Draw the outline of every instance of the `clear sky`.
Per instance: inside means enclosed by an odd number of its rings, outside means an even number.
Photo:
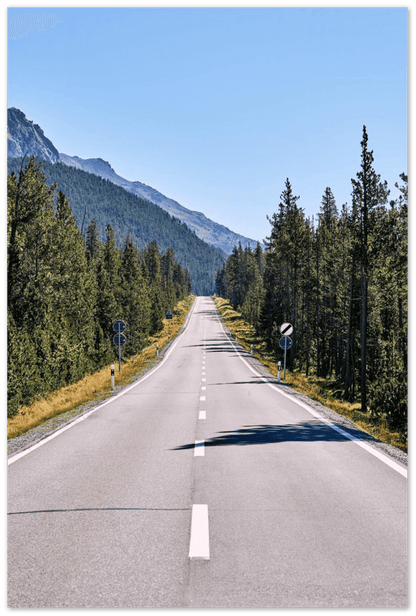
[[[275,213],[287,177],[307,216],[317,215],[326,186],[332,189],[339,209],[344,202],[350,203],[351,180],[360,169],[360,143],[365,123],[375,158],[374,167],[396,196],[395,182],[400,182],[399,174],[407,171],[407,7],[334,8],[282,8],[276,5],[261,8],[235,7],[106,8],[54,7],[32,8],[27,1],[27,8],[8,8],[7,105],[17,107],[42,128],[60,152],[85,158],[104,158],[120,176],[145,183],[190,209],[197,211],[247,237],[262,241],[271,232],[266,216]]]

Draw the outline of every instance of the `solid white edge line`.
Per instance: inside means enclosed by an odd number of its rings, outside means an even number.
[[[145,375],[133,384],[125,388],[118,394],[112,397],[89,412],[84,414],[80,417],[34,445],[23,451],[8,459],[8,465],[9,465],[50,441],[82,421],[105,406],[113,402],[132,389],[140,384],[152,375],[163,365],[170,355],[185,332],[189,324],[190,319],[196,304],[196,297],[185,322],[182,332],[178,335],[176,339],[161,361]]]
[[[208,504],[194,504],[192,508],[191,531],[189,554],[189,558],[210,560],[209,535]]]
[[[326,424],[332,429],[352,441],[357,445],[365,450],[396,471],[404,477],[407,478],[407,469],[403,467],[384,454],[353,436],[332,423],[303,402],[298,400],[291,395],[283,391],[273,384],[269,382],[267,378],[263,376],[250,366],[242,356],[234,344],[232,340],[230,340],[233,347],[240,358],[253,374],[259,377],[270,387],[282,395],[288,398],[293,402],[300,406],[315,417]],[[224,324],[219,320],[221,326],[226,336]]]

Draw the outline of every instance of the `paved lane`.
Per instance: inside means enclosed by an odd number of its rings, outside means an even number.
[[[223,330],[211,298],[197,298],[189,325],[164,363],[149,377],[72,428],[9,466],[9,607],[406,607],[407,561],[406,552],[407,478],[265,383],[248,368]]]

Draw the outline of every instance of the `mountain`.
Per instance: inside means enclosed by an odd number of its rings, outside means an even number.
[[[255,240],[247,238],[231,231],[226,227],[207,218],[203,213],[190,210],[181,205],[177,202],[165,196],[153,188],[138,181],[132,182],[123,178],[116,173],[109,163],[100,158],[94,159],[82,159],[76,156],[72,157],[65,154],[60,154],[60,161],[66,164],[99,176],[110,181],[126,190],[159,206],[188,225],[198,236],[209,244],[224,251],[227,255],[231,253],[234,246],[241,242],[243,248],[250,244],[253,250],[257,244]]]
[[[192,291],[197,295],[211,295],[215,290],[215,277],[218,270],[223,266],[226,256],[223,252],[201,240],[188,226],[158,206],[127,191],[111,182],[91,173],[68,166],[60,162],[51,163],[45,160],[39,160],[48,185],[56,182],[68,199],[78,226],[85,238],[87,228],[91,219],[95,221],[101,240],[105,241],[107,224],[113,228],[117,245],[122,246],[129,235],[137,246],[142,250],[152,241],[156,241],[162,254],[169,248],[173,248],[176,260],[184,267],[188,267],[192,282]],[[22,158],[12,158],[8,157],[8,173],[14,172],[18,175],[22,162]]]
[[[58,151],[50,140],[46,138],[40,126],[28,120],[23,112],[15,108],[10,108],[8,111],[8,129],[7,133],[8,143],[8,157],[18,157],[23,156],[27,153],[30,156],[34,156],[53,163],[59,161],[60,155]]]
[[[41,128],[27,119],[23,112],[15,108],[9,108],[8,113],[8,153],[10,157],[22,156],[26,153],[54,163],[58,162],[101,177],[148,201],[152,202],[183,222],[202,240],[228,254],[232,252],[233,247],[240,242],[243,248],[250,244],[253,250],[258,242],[233,232],[226,227],[207,218],[203,213],[187,209],[175,201],[163,195],[155,189],[137,181],[132,182],[123,178],[116,173],[109,163],[100,158],[88,159],[83,159],[58,152],[50,140],[46,138]]]

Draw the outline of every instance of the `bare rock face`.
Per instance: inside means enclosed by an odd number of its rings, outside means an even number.
[[[53,163],[59,161],[59,153],[51,141],[46,138],[40,126],[27,119],[24,113],[15,108],[8,108],[8,157],[35,156]]]

